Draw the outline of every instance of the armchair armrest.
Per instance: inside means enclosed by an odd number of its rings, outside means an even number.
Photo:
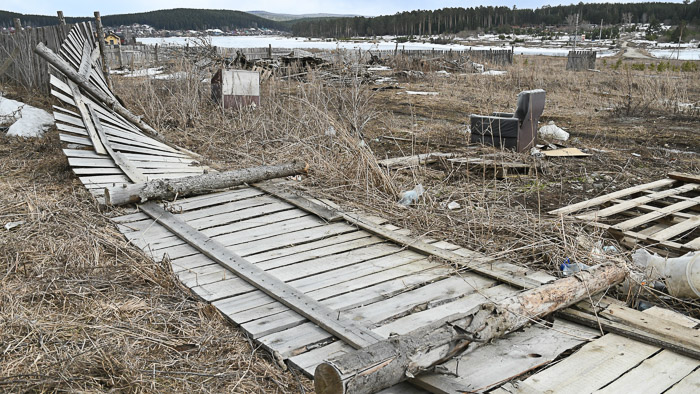
[[[492,116],[497,117],[503,117],[512,118],[516,115],[514,113],[502,112],[494,112],[492,115]]]

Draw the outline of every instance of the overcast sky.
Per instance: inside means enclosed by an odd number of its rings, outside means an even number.
[[[278,13],[300,14],[305,13],[333,13],[365,15],[369,16],[391,14],[402,11],[421,9],[437,9],[447,7],[472,7],[482,5],[504,6],[512,7],[515,3],[520,8],[537,8],[543,5],[553,5],[579,3],[577,1],[555,0],[550,1],[544,0],[492,0],[470,1],[435,0],[354,0],[327,1],[315,0],[294,1],[282,0],[231,1],[217,0],[124,0],[96,2],[88,2],[84,0],[66,0],[59,2],[43,0],[1,0],[0,5],[1,10],[30,14],[54,15],[57,10],[62,10],[66,16],[92,16],[93,12],[99,10],[102,15],[129,13],[175,8],[201,8],[239,10],[245,11],[260,10]],[[610,2],[640,2],[639,0],[633,1],[610,0]],[[682,2],[682,0],[665,0],[675,2]],[[604,1],[585,1],[588,2],[606,2]]]

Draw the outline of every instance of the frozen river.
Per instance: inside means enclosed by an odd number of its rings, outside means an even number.
[[[355,42],[339,41],[327,41],[316,39],[312,40],[304,38],[276,36],[215,36],[209,38],[214,46],[229,48],[262,48],[271,45],[276,48],[325,49],[331,50],[340,48],[347,49],[378,50],[393,50],[397,47],[395,42],[387,41],[359,41]],[[412,50],[428,50],[432,49],[441,50],[495,49],[507,49],[511,46],[472,46],[456,44],[438,44],[414,42],[399,43],[399,49]],[[514,54],[557,56],[566,56],[570,48],[566,47],[538,47],[514,46]],[[200,38],[176,37],[167,38],[139,38],[138,41],[145,44],[174,45],[196,45]],[[586,48],[597,50],[599,57],[612,56],[617,52],[606,48]]]

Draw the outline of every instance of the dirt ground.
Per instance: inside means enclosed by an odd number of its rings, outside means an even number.
[[[262,86],[263,104],[255,110],[221,111],[210,103],[199,79],[182,82],[115,78],[116,91],[126,103],[174,143],[202,154],[213,168],[229,169],[301,158],[311,163],[311,172],[298,186],[307,192],[336,201],[342,206],[384,216],[397,225],[533,268],[554,272],[566,257],[589,263],[590,248],[577,243],[578,237],[614,242],[578,223],[560,223],[546,216],[548,210],[663,177],[670,171],[700,173],[700,72],[630,70],[640,60],[598,60],[599,72],[564,72],[565,59],[516,56],[515,64],[496,68],[508,72],[504,75],[484,75],[453,72],[437,74],[439,67],[421,66],[422,76],[397,81],[399,89],[371,90],[378,85],[339,86],[319,80],[266,81]],[[292,372],[285,372],[214,310],[180,287],[165,262],[154,263],[126,242],[107,218],[117,213],[101,211],[72,173],[61,151],[56,129],[40,140],[28,140],[0,137],[0,223],[22,220],[26,223],[10,231],[0,230],[0,385],[1,391],[120,391],[299,392],[312,391],[310,381]],[[541,122],[553,121],[572,135],[564,144],[592,154],[584,158],[545,158],[468,144],[468,115],[513,110],[518,91],[537,88],[547,90],[547,102]],[[499,180],[483,169],[453,168],[444,161],[406,171],[384,171],[375,164],[378,159],[428,152],[453,152],[472,157],[495,155],[500,160],[538,164],[536,175]],[[422,183],[427,192],[417,205],[407,208],[396,205],[397,193]],[[3,86],[7,96],[50,110],[52,100]],[[453,212],[444,207],[454,200],[463,208]],[[409,95],[407,91],[434,92],[438,95]]]

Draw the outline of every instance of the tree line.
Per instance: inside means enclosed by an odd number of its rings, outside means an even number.
[[[105,26],[131,25],[135,23],[149,25],[157,29],[176,30],[192,30],[219,29],[230,30],[240,28],[267,28],[288,31],[288,27],[278,22],[240,11],[224,10],[178,9],[170,9],[139,13],[110,15],[102,16],[102,21]],[[13,27],[13,18],[20,18],[23,26],[30,26],[37,27],[57,24],[57,16],[19,14],[6,11],[0,11],[0,27]],[[66,23],[74,23],[95,19],[90,17],[66,17]]]
[[[505,7],[482,6],[470,8],[445,8],[437,10],[419,10],[375,17],[322,18],[299,20],[291,26],[292,34],[298,36],[325,37],[338,38],[356,36],[397,35],[395,36],[454,34],[464,31],[485,30],[489,31],[512,26],[560,26],[569,23],[572,15],[579,14],[580,23],[599,24],[602,20],[604,24],[637,23],[646,23],[650,21],[661,21],[676,25],[683,21],[696,25],[700,23],[700,0],[695,0],[691,3],[687,0],[686,3],[641,3],[619,4],[615,3],[593,4],[580,3],[575,5],[559,6],[546,6],[536,9],[521,9]]]

